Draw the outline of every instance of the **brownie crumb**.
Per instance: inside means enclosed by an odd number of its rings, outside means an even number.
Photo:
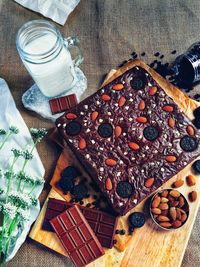
[[[158,52],[157,52],[153,55],[157,57],[161,54]]]
[[[146,54],[147,53],[143,52],[142,51],[141,56],[145,56]]]

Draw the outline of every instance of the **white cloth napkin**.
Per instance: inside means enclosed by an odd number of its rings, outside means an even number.
[[[80,1],[81,0],[13,0],[15,1],[21,5],[29,9],[40,13],[44,16],[49,18],[62,25],[64,25],[70,13],[73,11]]]
[[[28,140],[30,140],[31,136],[27,127],[16,106],[7,84],[4,80],[0,78],[0,128],[7,129],[11,126],[15,126],[20,130],[19,134],[12,136],[2,149],[0,153],[0,169],[6,171],[12,155],[11,149],[13,148],[20,149],[24,148]],[[16,253],[19,248],[25,240],[28,233],[32,224],[36,219],[39,213],[40,209],[39,203],[38,201],[38,205],[32,209],[30,216],[30,220],[25,223],[25,226],[17,241],[15,246],[8,258],[8,260],[12,259]],[[28,164],[28,170],[31,176],[42,177],[44,176],[44,168],[36,149],[35,149],[33,153],[33,158]],[[35,191],[35,197],[38,198],[43,188],[43,185],[37,187],[37,191]],[[1,184],[1,188],[6,185]],[[17,167],[15,169],[17,172]]]

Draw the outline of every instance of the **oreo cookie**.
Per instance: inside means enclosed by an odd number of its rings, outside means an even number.
[[[101,137],[106,138],[107,138],[111,136],[112,136],[113,132],[113,126],[112,128],[111,124],[107,123],[102,123],[98,128],[98,133]]]
[[[117,186],[116,191],[119,196],[123,198],[127,198],[130,197],[133,191],[133,189],[130,183],[126,181],[123,181],[119,182]]]
[[[143,136],[149,141],[153,141],[158,138],[159,134],[159,132],[157,128],[153,126],[149,126],[145,128],[144,128],[143,132]]]
[[[141,76],[136,77],[131,80],[130,83],[131,87],[135,90],[139,90],[144,89],[144,88],[146,84],[146,78],[141,75]]]
[[[84,198],[86,198],[88,194],[88,190],[86,186],[84,184],[80,183],[80,184],[74,186],[72,192],[71,192],[73,196],[74,199],[79,201],[83,199]]]
[[[196,160],[192,165],[193,170],[198,174],[200,174],[200,160]]]
[[[195,150],[196,149],[198,145],[197,144],[196,138],[191,136],[185,136],[181,138],[180,142],[180,146],[183,150],[187,152],[191,152]]]
[[[130,214],[128,218],[129,224],[130,222],[131,227],[135,228],[139,228],[143,226],[145,223],[145,217],[144,213],[139,212],[135,212],[131,214]]]
[[[81,124],[79,122],[75,121],[72,121],[67,124],[65,129],[67,134],[73,136],[74,136],[79,134],[81,130]]]

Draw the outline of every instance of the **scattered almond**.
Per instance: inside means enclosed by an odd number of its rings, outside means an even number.
[[[136,151],[140,149],[140,147],[137,143],[133,142],[128,142],[128,146],[133,150],[137,150]]]
[[[195,135],[195,131],[193,127],[194,126],[188,125],[186,129],[188,134],[191,136],[194,136]]]
[[[122,130],[120,126],[116,126],[114,132],[115,136],[118,137],[121,135],[122,131]]]
[[[109,158],[107,159],[106,159],[105,163],[107,164],[105,165],[111,166],[115,166],[117,164],[116,160]]]
[[[162,197],[167,197],[168,195],[168,191],[166,190],[164,190],[161,194]]]
[[[152,205],[152,208],[157,208],[159,205],[161,201],[161,199],[158,195],[158,197],[153,199],[152,203],[151,207]]]
[[[140,111],[144,110],[145,108],[145,104],[144,100],[141,100],[138,107]]]
[[[79,142],[79,148],[82,150],[86,148],[86,143],[85,139],[81,138]]]
[[[146,123],[147,122],[147,118],[142,116],[138,117],[136,119],[137,122],[142,123]]]
[[[175,124],[175,120],[171,117],[168,119],[168,123],[169,127],[174,128]]]
[[[154,87],[151,87],[149,91],[149,95],[151,96],[155,95],[157,91],[157,87],[156,86],[152,86]]]
[[[126,98],[123,96],[122,95],[119,99],[118,103],[119,107],[125,106],[124,105],[126,101]]]
[[[145,182],[145,187],[147,187],[148,188],[152,186],[154,182],[154,178],[148,178]]]
[[[195,191],[193,191],[189,193],[189,198],[191,202],[192,202],[196,201],[197,197],[197,192]]]
[[[166,216],[160,215],[157,217],[158,221],[165,222],[170,221],[170,219]]]
[[[73,119],[77,118],[77,115],[73,113],[67,113],[66,116],[67,119]]]
[[[173,183],[173,187],[176,188],[177,188],[181,187],[184,183],[185,182],[181,179],[178,180]]]
[[[178,205],[180,208],[184,206],[185,202],[184,198],[181,196],[179,198],[179,205]]]
[[[176,198],[180,197],[180,192],[176,190],[171,190],[169,194],[173,197]]]
[[[169,228],[173,225],[171,223],[167,222],[160,222],[159,225],[165,228]]]
[[[170,215],[173,220],[176,220],[177,215],[176,208],[175,207],[171,207],[169,210]]]
[[[165,105],[164,107],[163,105],[163,110],[167,112],[172,112],[174,110],[173,106],[169,105]]]
[[[166,210],[170,208],[169,207],[167,203],[159,203],[161,204],[157,207],[162,210]]]
[[[169,204],[169,205],[173,207],[177,207],[179,205],[179,201],[174,201],[176,200],[172,201],[170,199]]]
[[[123,89],[124,87],[124,85],[122,84],[116,84],[112,86],[112,90],[113,89],[117,91],[119,91]]]
[[[170,155],[169,155],[165,157],[166,161],[172,163],[176,161],[177,160],[176,156]]]
[[[176,209],[177,219],[180,220],[181,220],[181,216],[182,216],[181,212],[179,208]]]
[[[109,101],[111,98],[109,95],[105,94],[104,93],[101,97],[101,99],[105,101]]]
[[[192,175],[188,175],[186,178],[186,179],[188,186],[194,186],[196,184],[196,180],[194,176]]]
[[[95,112],[92,112],[91,116],[91,120],[94,121],[97,119],[99,113],[97,111],[93,111]]]
[[[153,214],[160,215],[161,214],[161,210],[158,208],[152,208],[151,211]]]
[[[106,189],[110,191],[110,189],[111,191],[113,187],[112,182],[110,178],[107,178],[105,184]]]
[[[179,228],[182,224],[182,222],[178,220],[177,220],[173,222],[172,225],[174,228]]]
[[[161,213],[161,215],[168,216],[168,210],[162,210]]]
[[[185,213],[186,214],[182,214],[181,217],[181,222],[185,222],[187,218],[187,214]]]

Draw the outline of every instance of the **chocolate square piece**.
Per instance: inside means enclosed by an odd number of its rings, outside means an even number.
[[[103,255],[104,251],[102,247],[94,233],[83,215],[79,209],[78,206],[74,205],[63,213],[59,215],[55,218],[50,221],[50,222],[56,233],[70,257],[76,267],[81,267],[86,265]]]
[[[112,248],[117,222],[117,217],[115,217],[102,211],[89,208],[83,206],[79,206],[79,208],[83,214],[103,247],[110,248]],[[42,227],[43,230],[52,231],[53,229],[49,221],[62,213],[61,220],[65,220],[63,217],[67,216],[63,212],[73,206],[73,204],[68,202],[56,199],[50,198],[49,198],[45,215]],[[88,239],[88,236],[87,229],[81,229],[84,234],[85,238]],[[68,229],[71,224],[70,221],[65,224]]]
[[[55,114],[63,112],[70,109],[71,108],[77,105],[77,99],[75,94],[71,94],[63,97],[56,98],[49,100],[49,104],[53,115],[54,114]]]
[[[56,124],[59,131],[90,175],[97,183],[109,201],[115,211],[122,215],[135,206],[159,187],[170,178],[180,171],[200,154],[199,143],[200,132],[196,129],[192,123],[173,100],[162,88],[173,87],[160,77],[143,63],[137,60],[139,67],[130,62],[125,66],[115,75],[115,79],[79,104],[57,120]]]

